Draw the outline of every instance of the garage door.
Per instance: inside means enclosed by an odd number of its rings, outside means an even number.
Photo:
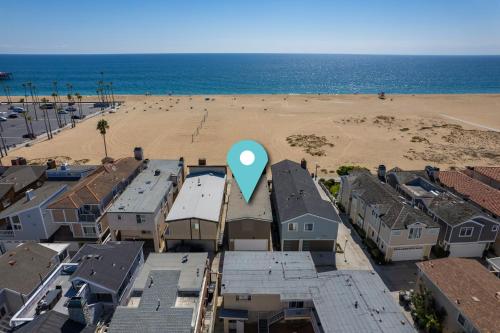
[[[394,248],[393,251],[391,260],[394,261],[417,260],[421,260],[423,257],[423,247],[408,247],[406,248]]]
[[[483,252],[485,248],[486,244],[482,243],[470,243],[466,244],[456,244],[450,245],[450,256],[455,257],[482,257]]]
[[[234,240],[234,250],[237,251],[267,251],[268,249],[268,240],[264,239],[238,239]]]

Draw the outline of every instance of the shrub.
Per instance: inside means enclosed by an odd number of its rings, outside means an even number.
[[[432,252],[437,258],[441,258],[448,257],[450,252],[445,250],[440,246],[438,245],[436,245],[432,247]]]
[[[351,171],[356,170],[364,170],[369,171],[368,169],[360,166],[348,165],[342,165],[344,166],[340,166],[337,170],[337,174],[340,176],[348,175]]]

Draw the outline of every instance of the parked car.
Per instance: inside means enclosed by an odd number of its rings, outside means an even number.
[[[43,103],[45,104],[40,104],[40,109],[53,109],[54,107],[55,106],[51,103]]]
[[[15,119],[13,118],[18,118],[18,114],[14,113],[10,113],[8,116],[8,118]]]
[[[65,110],[69,112],[74,112],[78,110],[74,107],[70,106],[65,109]]]
[[[85,116],[81,117],[78,115],[73,115],[72,114],[71,119],[83,119],[84,117]]]
[[[0,122],[4,122],[7,121],[7,118],[2,116],[0,116]]]
[[[20,107],[13,107],[12,110],[14,112],[20,113],[24,113],[25,112],[24,108]]]
[[[60,110],[59,109],[58,114],[67,114],[69,113],[65,110]]]

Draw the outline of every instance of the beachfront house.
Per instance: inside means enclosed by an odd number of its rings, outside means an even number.
[[[500,332],[500,322],[499,318],[500,310],[500,280],[492,274],[482,265],[474,259],[456,258],[444,258],[417,263],[418,273],[416,292],[428,292],[434,300],[434,307],[440,312],[444,312],[443,332],[465,332],[469,333],[486,332]]]
[[[181,186],[183,181],[183,162],[176,160],[149,160],[145,165],[144,169],[131,183],[107,211],[106,215],[112,240],[140,240],[145,242],[145,247],[153,249],[157,252],[163,252],[165,248],[164,234],[166,226],[165,219],[167,214],[170,210]]]
[[[25,192],[30,189],[36,189],[42,185],[46,178],[45,172],[47,168],[46,166],[15,165],[8,167],[0,177],[0,210],[4,209],[23,197]]]
[[[231,180],[230,192],[228,202],[228,208],[226,218],[226,227],[227,239],[229,246],[229,250],[261,250],[265,251],[272,250],[272,240],[271,227],[273,220],[270,199],[270,194],[267,180],[264,175],[257,185],[252,195],[250,202],[246,202],[235,180]]]
[[[66,261],[68,256],[67,244],[41,244],[31,242],[18,245],[0,256],[0,331],[10,331],[10,320],[14,315],[33,294],[36,290],[58,266],[62,262]]]
[[[361,235],[374,242],[382,254],[385,261],[421,260],[429,257],[432,247],[437,243],[440,227],[437,223],[420,209],[411,205],[411,202],[406,200],[391,187],[368,172],[354,172],[348,175],[341,177],[339,195],[339,199],[348,214],[349,218],[361,231]]]
[[[58,229],[60,225],[53,222],[51,213],[47,210],[47,206],[58,198],[64,193],[68,191],[75,182],[46,182],[40,187],[33,190],[31,189],[25,192],[25,197],[19,200],[0,213],[0,242],[7,246],[5,243],[16,243],[24,241],[48,241]]]
[[[484,252],[494,243],[499,231],[500,223],[495,219],[484,213],[474,205],[467,201],[453,194],[446,192],[438,195],[425,205],[426,210],[441,227],[438,239],[438,245],[451,256],[456,257],[482,257]]]
[[[209,277],[207,273],[208,253],[151,253],[134,282],[128,297],[123,305],[116,308],[108,330],[109,333],[162,332],[176,332],[197,333],[202,332],[202,325],[206,310]]]
[[[58,230],[57,235],[61,239],[70,240],[93,241],[101,239],[107,232],[109,228],[106,220],[102,217],[116,197],[124,191],[124,190],[137,175],[143,167],[143,162],[130,157],[117,160],[113,163],[108,163],[102,166],[92,174],[82,180],[69,191],[65,193],[59,198],[48,206],[48,209],[51,213],[54,222],[64,225]]]
[[[222,210],[225,198],[226,188],[226,166],[190,166],[188,175],[172,207],[167,216],[166,221],[165,237],[168,249],[185,248],[195,250],[212,251],[216,250],[220,239],[222,219]]]
[[[18,327],[28,322],[35,320],[44,313],[51,310],[61,314],[57,321],[77,322],[85,326],[94,326],[103,319],[107,319],[117,306],[124,303],[133,282],[144,263],[142,247],[143,242],[114,242],[110,241],[105,244],[85,244],[72,259],[71,262],[63,262],[43,281],[11,319],[10,323],[12,327]],[[33,278],[37,278],[36,274]]]
[[[335,251],[338,226],[341,221],[339,216],[331,202],[327,201],[320,195],[319,190],[305,166],[289,160],[284,160],[271,166],[272,176],[272,192],[271,197],[280,235],[282,251]]]
[[[285,332],[293,331],[322,333],[331,332],[368,332],[393,333],[416,332],[405,317],[378,275],[370,271],[358,270],[317,272],[310,251],[297,252],[235,251],[225,252],[221,286],[223,302],[219,315],[224,321],[224,332]],[[300,326],[292,325],[301,322]]]

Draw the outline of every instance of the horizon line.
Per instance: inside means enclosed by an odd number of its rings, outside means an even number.
[[[49,53],[51,52],[43,53],[0,53],[0,56],[91,56],[114,55],[339,55],[362,56],[419,56],[428,57],[432,56],[441,57],[439,56],[448,57],[498,57],[500,54],[443,54],[418,54],[396,53],[345,53],[303,52],[142,52],[106,53]]]

